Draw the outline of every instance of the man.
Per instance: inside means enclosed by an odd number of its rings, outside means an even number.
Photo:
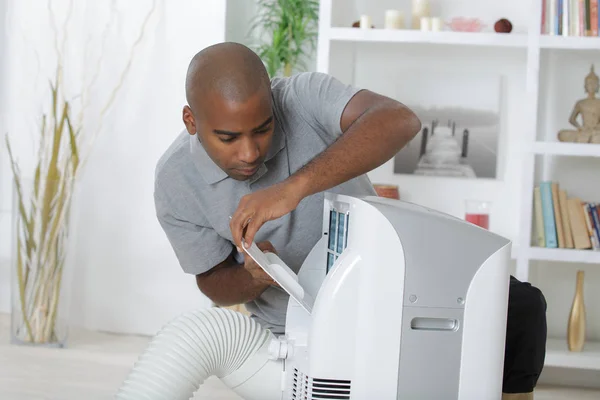
[[[242,258],[241,246],[255,242],[263,250],[275,251],[296,273],[309,252],[320,238],[324,190],[358,196],[376,194],[366,174],[389,160],[419,132],[421,125],[414,113],[399,102],[367,90],[359,90],[322,73],[302,73],[289,78],[270,79],[259,57],[245,46],[232,43],[223,43],[203,49],[191,61],[186,79],[187,104],[182,111],[186,131],[179,135],[160,160],[156,168],[155,199],[158,218],[184,271],[195,276],[199,289],[217,305],[224,306],[243,304],[260,324],[278,334],[284,334],[286,308],[289,297],[248,257]]]

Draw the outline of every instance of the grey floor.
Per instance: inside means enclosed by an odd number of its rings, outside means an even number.
[[[140,353],[145,349],[149,339],[145,337],[125,336],[79,331],[73,334],[70,347],[66,349],[37,348],[11,345],[9,341],[9,323],[7,315],[0,315],[0,399],[5,400],[90,400],[111,399]],[[579,400],[600,400],[600,392],[575,388],[541,387],[536,391],[535,400],[556,400],[560,399]],[[211,377],[197,392],[194,399],[228,400],[240,400],[238,396],[234,394],[217,379]]]

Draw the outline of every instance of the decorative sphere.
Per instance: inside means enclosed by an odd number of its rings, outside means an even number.
[[[499,33],[509,33],[511,32],[513,27],[511,22],[508,20],[504,18],[502,18],[496,22],[494,26],[494,30]]]

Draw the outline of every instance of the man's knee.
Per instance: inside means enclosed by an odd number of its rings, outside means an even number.
[[[541,290],[527,282],[521,282],[511,277],[509,293],[509,302],[508,306],[509,320],[512,315],[515,319],[511,322],[517,322],[521,325],[531,325],[535,326],[542,322],[545,324],[546,319],[547,303],[544,295]]]
[[[521,282],[511,277],[509,296],[507,328],[505,359],[504,392],[517,393],[532,391],[536,384],[544,365],[547,329],[546,320],[547,303],[543,293],[537,288],[526,282]]]
[[[546,320],[547,302],[541,290],[527,282],[521,282],[511,277],[509,296],[507,328],[507,342],[510,340],[518,340],[523,343],[518,347],[534,348],[540,351],[545,352],[547,328]]]

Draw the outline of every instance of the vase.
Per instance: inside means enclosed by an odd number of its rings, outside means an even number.
[[[70,212],[73,194],[73,183],[68,178],[52,180],[18,178],[13,180],[11,260],[11,343],[50,347],[65,347],[68,335],[68,315],[70,299],[70,268],[69,264],[71,251],[70,228]]]
[[[584,271],[577,271],[575,292],[571,308],[568,322],[567,335],[568,347],[571,352],[581,352],[584,346],[586,333],[586,322],[584,298]]]

